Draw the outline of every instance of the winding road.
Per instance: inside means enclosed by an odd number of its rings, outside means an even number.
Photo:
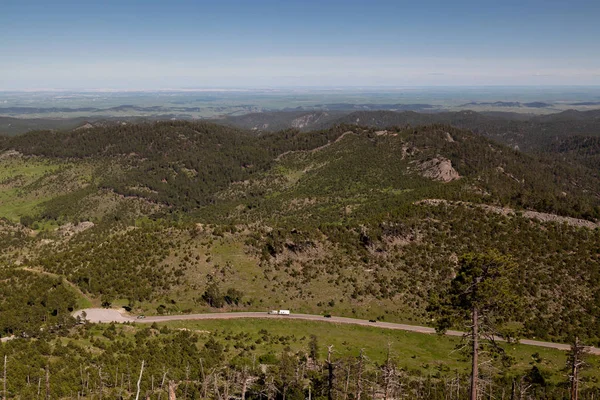
[[[229,319],[251,318],[286,319],[293,319],[335,323],[351,324],[365,326],[387,329],[400,330],[428,334],[435,334],[435,329],[428,327],[403,324],[386,322],[373,322],[366,320],[333,316],[329,318],[319,315],[300,314],[280,315],[272,315],[265,312],[242,312],[220,313],[193,314],[160,316],[152,316],[141,318],[130,316],[118,310],[114,309],[91,308],[78,311],[73,315],[80,316],[85,312],[87,321],[98,323],[106,323],[115,322],[119,323],[128,322],[147,323],[192,320]],[[527,345],[550,348],[561,350],[569,350],[571,345],[565,344],[523,339],[518,343]],[[592,346],[587,348],[590,354],[600,355],[600,349]],[[445,335],[454,336],[463,336],[464,332],[449,330]]]

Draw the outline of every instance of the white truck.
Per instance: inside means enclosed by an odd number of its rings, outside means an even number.
[[[270,315],[290,315],[290,310],[272,310],[267,313]]]

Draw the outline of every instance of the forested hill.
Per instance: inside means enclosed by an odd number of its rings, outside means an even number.
[[[102,186],[113,189],[124,195],[137,195],[168,205],[189,208],[210,202],[215,191],[221,189],[231,182],[246,179],[255,172],[266,169],[271,157],[267,150],[257,145],[255,138],[240,130],[207,123],[163,122],[159,123],[131,124],[65,132],[38,131],[12,138],[3,145],[24,154],[62,159],[92,159],[108,165],[117,165],[118,172],[104,174],[100,182]]]
[[[177,121],[104,127],[66,132],[34,132],[0,141],[0,146],[24,155],[64,160],[87,160],[101,166],[94,171],[95,181],[99,188],[111,189],[122,195],[140,197],[174,209],[189,210],[218,201],[220,193],[233,183],[246,181],[270,170],[281,156],[290,152],[315,150],[335,142],[349,132],[357,139],[344,140],[340,146],[348,146],[342,156],[347,164],[358,166],[335,171],[337,181],[344,181],[356,168],[358,183],[368,178],[370,170],[382,160],[387,160],[378,173],[381,179],[365,182],[365,190],[380,189],[388,179],[385,169],[396,170],[400,181],[416,176],[428,177],[431,182],[445,179],[443,173],[454,173],[462,178],[461,189],[447,195],[451,198],[469,198],[490,203],[590,219],[598,218],[598,195],[600,191],[600,178],[592,170],[578,164],[568,163],[552,157],[531,156],[515,151],[475,134],[445,125],[435,125],[413,128],[395,128],[383,131],[356,125],[341,124],[325,130],[306,132],[293,129],[258,135],[238,129],[205,122],[185,122]],[[256,197],[258,193],[248,192],[245,197]],[[315,194],[326,187],[314,187]],[[361,146],[349,146],[357,140]],[[449,172],[438,170],[449,167]]]
[[[214,194],[232,182],[245,180],[257,172],[264,171],[272,164],[276,156],[286,151],[313,148],[324,144],[340,135],[343,127],[310,134],[295,132],[282,132],[276,135],[257,138],[248,132],[237,129],[205,122],[159,122],[140,124],[127,124],[66,132],[38,131],[11,138],[0,137],[0,148],[15,150],[24,155],[63,159],[93,160],[106,166],[96,171],[102,177],[99,181],[102,187],[110,188],[124,195],[140,196],[165,205],[183,209],[190,209],[214,201]]]
[[[70,132],[35,132],[1,140],[0,160],[0,275],[6,300],[0,303],[0,336],[16,335],[63,341],[84,340],[69,313],[85,306],[127,307],[134,314],[154,315],[222,311],[260,311],[287,307],[295,312],[431,325],[430,310],[436,295],[449,288],[463,255],[494,250],[513,261],[515,268],[508,281],[525,306],[513,311],[501,328],[527,338],[567,341],[576,334],[589,344],[600,344],[600,255],[600,181],[591,167],[555,156],[526,154],[476,133],[444,124],[380,129],[348,123],[308,132],[295,129],[260,133],[204,122],[174,121],[83,129]],[[94,361],[104,370],[114,364],[99,355]],[[557,148],[564,156],[587,142]],[[54,371],[58,366],[54,352],[44,351]],[[105,353],[104,342],[94,339],[100,355]],[[255,349],[245,345],[248,358],[256,354]],[[232,358],[242,349],[231,347]],[[21,350],[10,346],[14,358]],[[107,338],[116,333],[107,327]]]
[[[379,128],[395,126],[418,126],[436,123],[447,124],[457,127],[470,130],[524,151],[546,151],[551,143],[572,136],[600,136],[600,110],[594,110],[581,112],[572,110],[554,114],[539,116],[511,113],[462,111],[458,112],[420,113],[409,111],[401,112],[380,110],[382,111],[357,111],[350,113],[298,112],[284,112],[256,113],[226,118],[224,122],[238,127],[260,131],[272,131],[293,127],[307,131],[317,129],[322,129],[341,123],[357,124]]]
[[[444,123],[470,130],[511,146],[516,147],[524,151],[539,150],[549,143],[558,139],[574,135],[585,136],[600,136],[600,109],[585,112],[569,111],[543,116],[526,116],[508,113],[478,113],[470,111],[450,112],[431,114],[421,114],[413,112],[356,112],[345,116],[336,122],[358,123],[370,126],[382,127],[398,125],[420,125],[434,123]]]

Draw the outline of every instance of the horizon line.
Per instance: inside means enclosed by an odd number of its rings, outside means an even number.
[[[13,89],[5,88],[0,88],[0,93],[19,92],[27,93],[40,92],[72,92],[83,93],[87,92],[96,93],[143,92],[240,92],[263,91],[292,90],[325,90],[338,91],[351,89],[352,90],[362,90],[377,89],[392,90],[450,88],[467,88],[471,89],[484,88],[577,88],[600,89],[600,85],[596,84],[589,85],[577,84],[563,84],[523,85],[487,84],[485,85],[371,85],[334,85],[330,86],[298,85],[264,86],[214,86],[167,88],[112,88],[108,87],[88,88],[54,88],[50,87],[34,88],[17,88]]]

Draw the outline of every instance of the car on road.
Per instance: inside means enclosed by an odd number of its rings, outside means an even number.
[[[145,317],[145,315],[141,315],[137,316],[137,319],[144,319]]]

